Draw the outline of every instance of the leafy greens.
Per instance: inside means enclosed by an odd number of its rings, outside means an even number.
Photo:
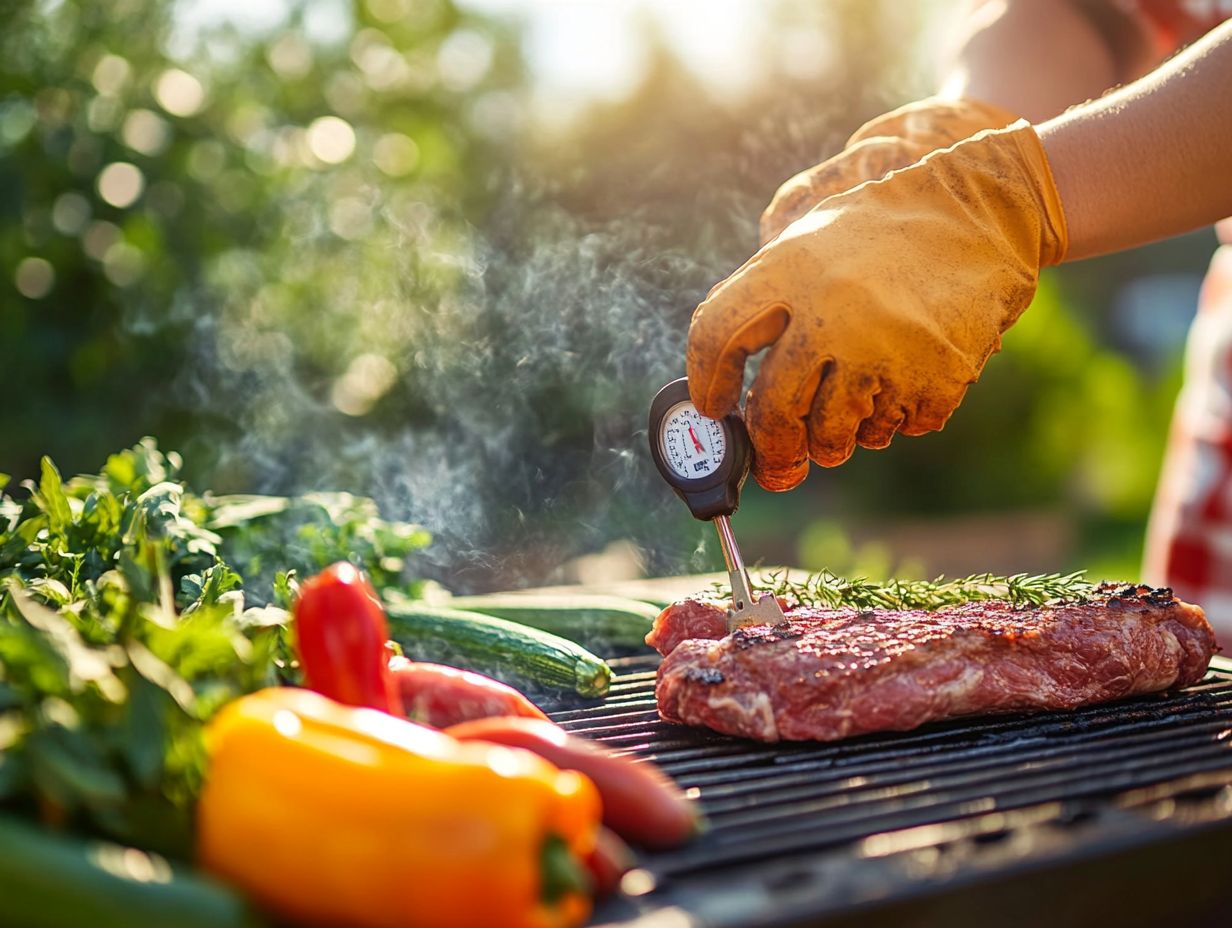
[[[6,492],[7,477],[0,475],[0,804],[63,826],[77,828],[176,856],[188,855],[192,807],[204,769],[202,725],[225,701],[267,685],[295,680],[285,621],[296,574],[310,574],[333,562],[347,558],[367,570],[379,587],[401,582],[406,558],[431,540],[418,525],[380,520],[374,502],[340,493],[295,497],[193,495],[178,478],[180,460],[148,440],[109,458],[100,473],[63,480],[51,460],[43,459],[40,480],[23,484],[29,495],[23,502]]]

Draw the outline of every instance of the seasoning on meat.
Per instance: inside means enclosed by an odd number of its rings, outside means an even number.
[[[1019,608],[1000,601],[976,602],[930,611],[793,608],[786,626],[747,626],[728,635],[721,606],[691,599],[665,608],[646,640],[666,655],[658,674],[656,693],[660,715],[667,721],[708,727],[719,732],[761,740],[833,740],[876,731],[908,730],[930,721],[965,715],[1064,709],[1187,685],[1202,679],[1215,648],[1215,636],[1201,609],[1150,587],[1103,584],[1083,602]]]

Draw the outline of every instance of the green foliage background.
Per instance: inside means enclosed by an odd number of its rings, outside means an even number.
[[[929,89],[921,43],[927,9],[883,0],[766,3],[771,39],[758,63],[763,80],[742,98],[719,99],[677,60],[665,39],[647,28],[648,70],[628,100],[595,105],[566,131],[547,134],[526,117],[527,76],[516,26],[484,18],[444,0],[354,0],[324,34],[303,2],[284,26],[267,33],[219,27],[184,35],[171,0],[11,2],[0,38],[0,392],[0,470],[33,477],[44,453],[68,472],[96,470],[108,453],[150,434],[184,452],[186,477],[198,488],[290,494],[337,488],[375,498],[386,516],[424,523],[438,539],[419,569],[462,591],[567,579],[569,558],[630,538],[651,574],[719,567],[709,528],[691,522],[652,471],[644,448],[645,404],[659,384],[682,373],[684,334],[692,306],[755,247],[756,217],[782,179],[836,150],[861,121]],[[1205,238],[1051,277],[945,432],[857,456],[784,498],[749,489],[737,523],[751,558],[881,574],[925,571],[937,551],[866,541],[897,521],[1003,514],[1006,537],[1021,513],[1053,512],[1068,529],[1038,564],[956,564],[959,570],[1078,570],[1133,576],[1177,378],[1177,348],[1148,366],[1116,345],[1110,280],[1159,268],[1195,274],[1210,246]],[[103,171],[119,162],[140,171],[141,194],[123,206],[100,190]],[[830,58],[806,68],[773,44],[802,33],[827,38]],[[168,74],[183,71],[201,87],[200,105],[186,107],[158,90]]]
[[[519,73],[515,46],[444,1],[355,5],[345,35],[326,42],[311,38],[302,7],[283,31],[260,37],[222,27],[186,41],[174,32],[176,4],[162,0],[121,0],[116,4],[23,2],[0,34],[0,263],[5,279],[0,377],[10,403],[4,418],[6,466],[28,474],[43,452],[85,470],[120,443],[152,432],[179,446],[203,434],[259,429],[288,446],[358,356],[376,357],[377,380],[404,378],[404,388],[372,397],[353,389],[349,408],[367,411],[379,397],[389,418],[412,418],[422,412],[415,400],[414,370],[398,368],[419,319],[457,287],[467,251],[468,223],[488,194],[474,181],[497,156],[498,135],[490,122],[477,131],[472,111]],[[321,116],[342,119],[353,134],[354,150],[337,164],[314,155],[311,128]],[[99,192],[103,169],[117,163],[136,165],[143,179],[143,192],[130,206],[111,206]],[[176,114],[159,101],[159,80],[182,68],[205,89],[201,105]],[[32,255],[50,262],[56,282],[41,300],[22,299],[12,288],[18,264]],[[189,458],[204,477],[218,456],[202,441],[206,459]],[[481,74],[454,63],[460,54],[480,57]],[[379,152],[392,141],[406,150],[401,161]],[[256,479],[241,469],[234,482]]]

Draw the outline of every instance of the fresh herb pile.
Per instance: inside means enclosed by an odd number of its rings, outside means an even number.
[[[381,520],[372,501],[343,494],[314,494],[297,498],[193,495],[178,478],[181,461],[147,441],[109,458],[100,473],[64,481],[50,460],[43,460],[41,479],[15,494],[5,492],[9,479],[0,474],[0,808],[180,857],[189,853],[192,803],[203,774],[202,725],[222,704],[242,693],[297,678],[287,642],[286,613],[296,578],[346,558],[364,568],[378,585],[416,591],[404,578],[406,557],[429,543],[429,535],[416,525]]]
[[[792,579],[786,571],[776,571],[767,574],[758,587],[795,604],[828,608],[849,607],[859,609],[919,609],[928,610],[974,601],[1004,601],[1016,606],[1036,606],[1084,599],[1093,593],[1095,585],[1086,580],[1083,573],[999,576],[991,574],[977,574],[964,578],[909,581],[893,580],[880,583],[861,578],[849,579],[840,577],[828,571],[813,573],[802,579]]]

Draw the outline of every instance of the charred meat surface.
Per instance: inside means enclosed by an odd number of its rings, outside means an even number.
[[[658,673],[656,696],[660,714],[666,721],[707,727],[723,733],[771,742],[782,740],[834,740],[870,732],[912,729],[927,722],[965,715],[1064,709],[1187,685],[1202,679],[1215,648],[1215,636],[1200,607],[1175,599],[1169,591],[1140,586],[1104,585],[1083,602],[1021,608],[997,601],[977,602],[930,611],[793,608],[787,624],[747,626],[728,635],[722,606],[691,599],[666,608],[646,640],[666,655]]]

